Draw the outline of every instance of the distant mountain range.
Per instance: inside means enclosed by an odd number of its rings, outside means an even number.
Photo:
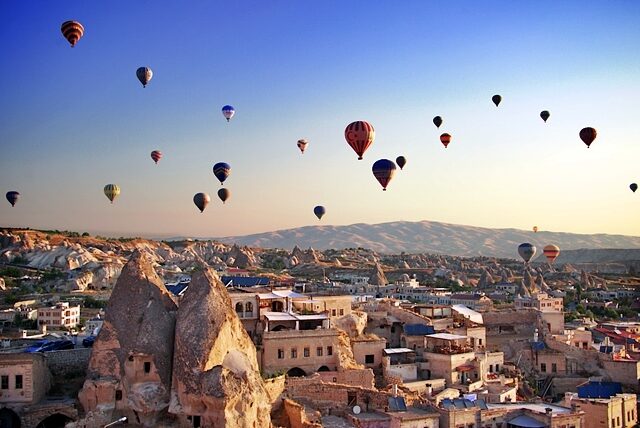
[[[640,249],[640,237],[602,234],[580,234],[542,231],[536,232],[514,229],[494,229],[426,221],[418,222],[394,222],[371,225],[367,224],[358,224],[343,226],[311,226],[243,236],[226,237],[214,239],[223,242],[255,247],[292,249],[296,245],[302,248],[312,247],[320,250],[359,247],[368,248],[380,253],[395,254],[402,252],[413,253],[430,253],[466,256],[489,256],[511,258],[518,258],[517,247],[524,242],[530,242],[536,246],[540,255],[544,246],[548,244],[558,245],[563,250],[592,249]]]

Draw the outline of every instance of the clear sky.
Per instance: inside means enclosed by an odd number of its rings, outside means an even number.
[[[23,196],[14,209],[4,200],[0,205],[0,225],[61,229],[120,235],[213,237],[260,232],[308,225],[430,220],[489,227],[510,227],[584,233],[619,233],[640,236],[640,192],[632,193],[628,184],[640,181],[640,1],[365,1],[333,0],[313,1],[105,0],[101,1],[3,0],[0,4],[0,191],[19,190]],[[376,139],[361,162],[343,138],[345,125],[356,120],[367,120],[376,128]],[[381,158],[395,159],[400,154],[409,160],[384,193],[370,171],[374,161]],[[233,170],[225,185],[233,194],[224,206],[218,199],[212,164],[221,161],[229,162]],[[59,31],[62,21],[78,19],[85,27],[84,36],[72,50]],[[195,192],[208,192],[213,200],[202,215],[191,202]],[[577,136],[586,125],[598,129],[598,137],[589,150]],[[123,192],[112,206],[101,191],[106,183],[118,183]],[[149,66],[155,74],[144,90],[134,75],[139,66]],[[222,105],[233,104],[238,112],[229,124],[220,113]],[[328,214],[319,223],[312,211],[315,205],[325,205]],[[454,136],[446,151],[438,139],[443,131]],[[311,141],[304,156],[295,147],[300,137]],[[149,155],[156,148],[165,156],[156,166]],[[430,121],[436,114],[445,118],[439,131]],[[552,113],[546,125],[538,115],[544,108]],[[490,100],[495,93],[504,96],[499,109]]]

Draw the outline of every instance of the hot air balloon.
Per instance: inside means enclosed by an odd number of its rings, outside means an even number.
[[[235,115],[235,110],[233,106],[230,105],[226,105],[222,107],[222,113],[223,115],[226,119],[229,122],[231,118]]]
[[[216,163],[213,167],[213,172],[216,177],[220,181],[221,185],[223,184],[225,180],[229,177],[230,173],[230,169],[231,169],[229,164],[222,162],[218,162],[220,163]]]
[[[158,162],[163,156],[162,152],[159,151],[159,150],[155,150],[151,152],[151,157],[153,161],[154,161],[156,165]]]
[[[219,198],[220,198],[223,203],[223,205],[230,196],[230,192],[229,190],[225,188],[220,188],[217,193]]]
[[[449,144],[451,139],[451,135],[447,133],[443,133],[442,135],[441,133],[440,140],[442,144],[443,144],[446,149],[448,145]]]
[[[210,198],[208,194],[204,193],[198,193],[194,195],[193,200],[194,203],[200,211],[202,213],[210,201]]]
[[[543,120],[546,124],[546,122],[550,116],[550,112],[546,110],[545,110],[540,113],[540,116]]]
[[[525,262],[529,262],[536,252],[536,247],[529,243],[523,243],[519,245],[518,250],[519,255],[522,257]]]
[[[118,185],[114,184],[107,184],[104,188],[104,193],[109,200],[110,200],[112,204],[114,200],[120,193],[120,189]]]
[[[503,98],[499,95],[494,95],[492,98],[493,103],[498,107],[502,99]]]
[[[326,209],[322,206],[315,206],[313,212],[314,210],[314,213],[319,220],[323,217],[326,212]]]
[[[152,70],[148,67],[139,67],[136,72],[136,75],[138,79],[143,85],[144,88],[149,83],[153,76],[153,74]]]
[[[439,128],[443,122],[443,120],[440,116],[436,116],[433,118],[433,122],[437,128]]]
[[[632,191],[633,192],[635,193],[638,188],[638,185],[635,183],[631,183],[629,186],[629,187]]]
[[[380,159],[373,164],[372,169],[373,174],[378,181],[382,186],[384,191],[386,191],[386,187],[393,177],[395,173],[396,169],[396,165],[391,161],[387,159]]]
[[[375,131],[372,125],[365,121],[356,121],[348,125],[345,130],[345,137],[347,142],[358,155],[358,160],[362,160],[364,152],[368,149],[373,142],[375,137]]]
[[[595,139],[597,135],[597,131],[593,128],[589,127],[585,127],[587,128],[583,128],[580,132],[579,135],[581,139],[587,146],[589,148],[592,143]]]
[[[65,21],[61,26],[61,31],[63,35],[68,41],[71,45],[72,49],[75,45],[83,35],[84,31],[84,27],[79,22],[70,20],[71,21]]]
[[[538,228],[539,227],[535,226],[533,228],[534,233],[537,233],[538,232]]]
[[[558,246],[554,245],[548,245],[543,248],[543,253],[546,257],[548,259],[549,263],[553,263],[560,253],[560,250]]]
[[[404,156],[400,156],[396,158],[396,164],[400,167],[401,171],[406,164],[406,159]]]
[[[302,155],[303,154],[308,144],[308,141],[305,139],[301,139],[297,141],[297,146],[300,150]]]
[[[10,191],[6,193],[6,198],[8,201],[12,206],[13,207],[19,199],[20,197],[20,193],[16,191]]]

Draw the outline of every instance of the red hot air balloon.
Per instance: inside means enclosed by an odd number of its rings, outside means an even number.
[[[386,188],[393,177],[395,173],[396,169],[396,165],[391,161],[387,159],[380,159],[374,163],[372,167],[372,171],[374,176],[382,186],[384,191],[386,191]]]
[[[65,21],[61,26],[61,31],[63,35],[68,41],[71,45],[72,49],[75,45],[83,35],[84,31],[84,27],[79,22],[75,21]]]
[[[358,155],[358,159],[362,160],[365,152],[373,142],[375,137],[375,131],[372,125],[365,121],[356,121],[348,125],[345,130],[345,139],[352,148]]]
[[[583,128],[580,132],[579,135],[581,139],[581,140],[587,145],[588,149],[597,136],[597,132],[594,128],[590,127],[585,127],[587,128]]]
[[[156,165],[158,162],[163,156],[162,152],[158,151],[159,150],[155,150],[151,152],[151,157],[153,161],[154,161]]]
[[[451,135],[447,133],[443,133],[442,135],[441,133],[440,140],[442,144],[443,144],[446,149],[451,140]]]
[[[560,253],[560,250],[558,246],[554,245],[548,245],[543,248],[543,253],[546,257],[548,259],[549,263],[553,263]]]

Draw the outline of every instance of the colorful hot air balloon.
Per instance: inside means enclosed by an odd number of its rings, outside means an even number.
[[[436,127],[439,128],[443,122],[443,118],[442,120],[441,116],[436,116],[433,118],[433,122]]]
[[[200,211],[202,213],[210,201],[210,198],[208,194],[204,193],[198,193],[194,195],[193,200],[194,203]]]
[[[535,234],[536,233],[538,232],[538,228],[537,226],[533,226],[533,230]]]
[[[358,155],[358,160],[363,160],[363,155],[373,142],[375,137],[375,131],[372,125],[365,121],[356,121],[348,125],[345,130],[345,139],[352,148]]]
[[[543,120],[546,124],[546,122],[550,116],[550,112],[546,110],[545,110],[540,113],[540,116]]]
[[[151,157],[153,161],[154,161],[156,165],[158,162],[163,156],[162,152],[158,150],[155,150],[151,152]]]
[[[442,135],[441,133],[440,140],[442,144],[443,144],[446,149],[451,140],[451,135],[447,133],[443,133]]]
[[[229,105],[226,105],[222,107],[222,113],[223,115],[226,119],[229,122],[231,118],[235,115],[235,109],[233,106]]]
[[[114,200],[120,193],[120,189],[118,185],[114,184],[107,184],[104,188],[104,193],[109,200],[110,200],[112,204]]]
[[[305,139],[301,139],[297,141],[297,146],[300,150],[302,155],[304,152],[308,144],[308,141]]]
[[[148,67],[139,67],[136,72],[136,75],[138,79],[143,85],[144,88],[149,83],[153,76],[153,74],[152,70]]]
[[[314,210],[314,213],[319,220],[323,217],[326,212],[326,209],[322,206],[315,206],[313,212]]]
[[[635,183],[631,183],[629,186],[629,187],[632,191],[633,192],[635,193],[638,188],[638,185]]]
[[[380,159],[373,164],[372,169],[373,174],[378,181],[382,186],[385,192],[387,186],[393,177],[395,173],[396,169],[396,165],[391,161],[387,159]]]
[[[400,156],[396,158],[396,163],[402,171],[403,168],[406,164],[406,159],[404,156]]]
[[[536,247],[529,243],[523,243],[519,245],[518,250],[519,255],[522,257],[525,262],[529,262],[536,252]]]
[[[224,182],[229,176],[230,174],[230,169],[231,169],[229,164],[222,162],[218,162],[220,163],[216,163],[213,167],[213,172],[216,177],[220,182],[222,186]]]
[[[494,104],[495,104],[497,108],[501,102],[502,98],[500,95],[495,95],[491,97]]]
[[[553,263],[560,253],[560,250],[558,246],[554,245],[548,245],[543,248],[543,253],[546,257],[548,259],[549,263]]]
[[[587,145],[588,149],[597,136],[597,131],[593,128],[589,127],[585,127],[587,128],[583,128],[580,132],[579,135],[581,139],[581,140]]]
[[[8,201],[12,206],[13,207],[19,199],[20,197],[20,193],[16,191],[10,191],[6,193],[6,198]]]
[[[84,31],[84,27],[79,22],[70,20],[71,21],[65,21],[61,26],[61,31],[63,35],[68,41],[71,45],[72,49],[75,45],[83,35]]]
[[[223,205],[230,196],[230,192],[229,190],[225,188],[220,188],[217,193],[219,198],[220,198],[223,203]]]

